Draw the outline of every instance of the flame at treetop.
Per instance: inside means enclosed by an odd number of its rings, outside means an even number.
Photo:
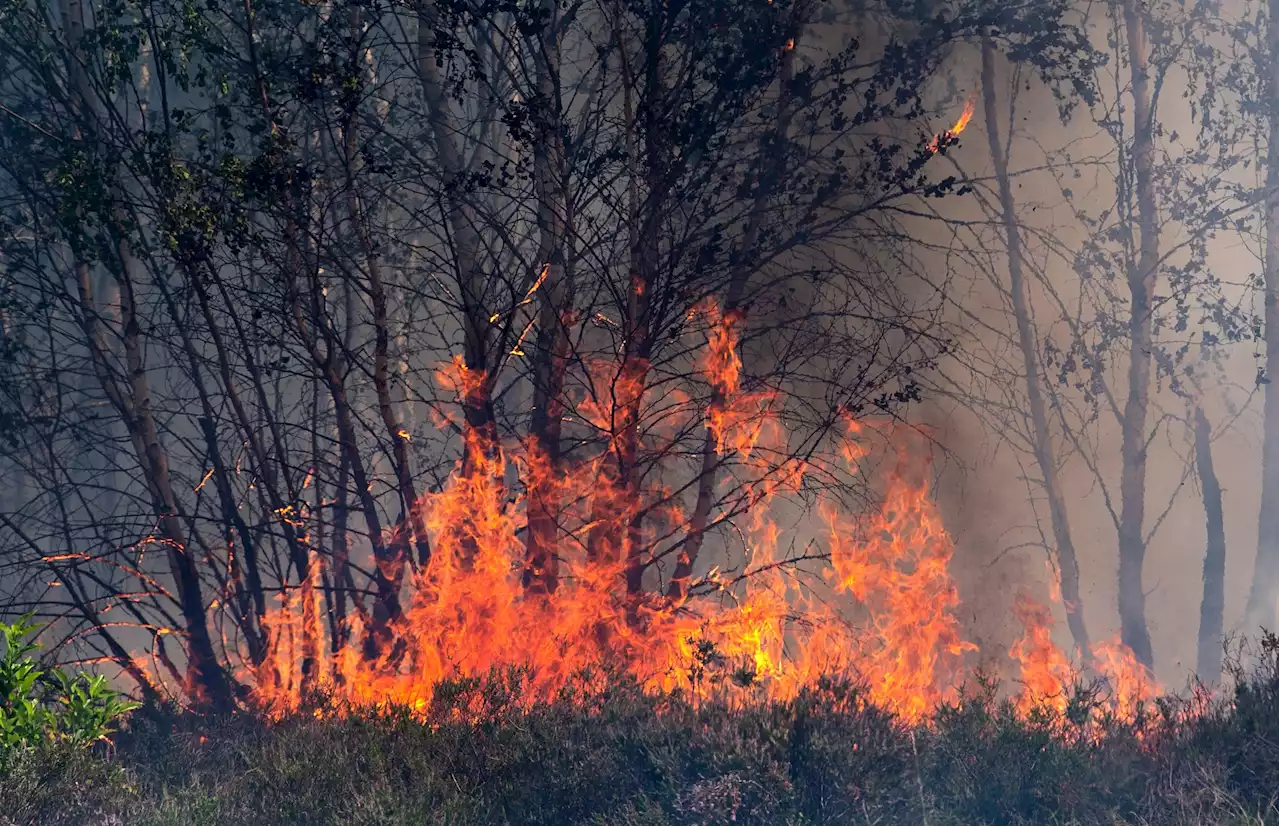
[[[955,139],[963,132],[974,115],[976,107],[976,98],[971,95],[966,101],[960,117],[951,128],[932,138],[925,148],[931,154],[937,153],[943,143]]]
[[[703,305],[709,342],[699,365],[711,395],[699,423],[689,398],[645,387],[636,370],[596,363],[576,408],[589,425],[610,436],[601,455],[555,468],[530,444],[507,444],[494,451],[469,450],[475,467],[457,466],[444,489],[417,502],[431,538],[431,560],[407,578],[404,614],[392,629],[395,642],[370,660],[361,649],[365,611],[359,610],[337,644],[320,616],[324,557],[312,553],[311,578],[268,617],[268,657],[243,675],[258,706],[276,716],[301,708],[305,685],[357,706],[388,703],[423,711],[442,682],[514,668],[526,670],[524,702],[549,701],[586,672],[623,671],[650,691],[786,700],[827,672],[850,672],[864,681],[873,701],[914,722],[958,695],[973,644],[964,639],[956,614],[960,599],[949,570],[954,546],[929,491],[929,453],[918,433],[904,428],[878,428],[846,418],[834,453],[843,473],[856,474],[869,452],[868,428],[890,438],[897,461],[884,477],[879,504],[867,510],[849,508],[834,495],[819,492],[816,511],[824,528],[802,559],[822,566],[821,578],[805,579],[782,546],[783,531],[773,513],[809,476],[834,473],[815,459],[788,458],[774,390],[745,392],[737,341],[741,314]],[[678,491],[652,482],[642,490],[614,482],[605,468],[620,448],[618,407],[638,403],[654,440],[705,426],[717,454],[735,461],[724,524],[742,538],[746,561],[732,578],[714,569],[675,597],[633,587],[628,568],[641,552],[656,560],[679,545],[689,523]],[[1049,611],[1026,602],[1018,605],[1027,635],[1010,653],[1022,671],[1021,709],[1061,695],[1074,677],[1069,661],[1051,641]],[[520,577],[525,560],[526,494],[536,484],[557,501],[557,586],[547,594],[527,591]],[[1147,696],[1140,670],[1126,649],[1107,647],[1099,655],[1121,682],[1121,703]],[[475,392],[483,380],[456,360],[440,371],[439,382],[462,396]],[[513,465],[524,484],[510,487],[504,479]]]

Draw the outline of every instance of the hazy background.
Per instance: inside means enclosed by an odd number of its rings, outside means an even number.
[[[970,400],[929,395],[921,416],[951,457],[940,465],[937,492],[957,544],[955,571],[968,607],[965,618],[976,636],[1000,647],[1012,640],[1010,607],[1019,588],[1045,600],[1049,592],[1046,544],[1053,545],[1042,489],[1026,480],[1040,477],[1032,453],[1011,447],[1002,428]],[[1080,276],[1061,255],[1052,255],[1031,236],[1039,230],[1070,252],[1087,237],[1075,211],[1096,215],[1114,207],[1116,195],[1115,144],[1083,106],[1063,125],[1051,94],[1024,70],[1016,83],[1009,165],[1015,181],[1014,193],[1030,256],[1043,262],[1042,281],[1031,292],[1038,336],[1065,343],[1070,337],[1047,298],[1047,284],[1070,306],[1081,298]],[[1159,679],[1179,688],[1195,665],[1206,529],[1186,402],[1169,391],[1167,379],[1153,395],[1150,421],[1167,416],[1149,450],[1146,531],[1168,510],[1149,541],[1144,573],[1147,615]],[[1225,629],[1240,629],[1256,553],[1261,479],[1262,393],[1254,378],[1265,365],[1261,340],[1217,346],[1220,369],[1205,372],[1202,403],[1214,429],[1213,458],[1222,489],[1227,541]],[[962,331],[957,355],[941,364],[941,392],[1016,400],[1026,390],[993,377],[998,366],[1023,375],[1008,295],[1003,236],[992,234],[991,268],[1002,287],[971,265],[974,244],[935,237],[948,254],[937,252],[937,271],[950,275],[949,317]],[[1116,526],[1105,499],[1108,491],[1119,513],[1120,425],[1104,407],[1088,431],[1096,470],[1091,470],[1054,427],[1071,526],[1080,564],[1083,609],[1094,641],[1118,637]],[[1222,281],[1221,294],[1228,304],[1262,315],[1262,297],[1247,278],[1261,271],[1260,223],[1255,220],[1248,234],[1220,233],[1208,243],[1208,268]],[[1166,78],[1156,114],[1165,131],[1156,144],[1175,161],[1198,129],[1191,112],[1189,77],[1175,69]],[[945,160],[981,180],[993,175],[980,101],[976,116]],[[960,95],[980,94],[977,55],[957,55],[954,83]],[[1081,177],[1059,181],[1042,169],[1049,154],[1064,150],[1080,160]],[[1009,66],[997,61],[1001,140],[1009,141]],[[1103,78],[1120,71],[1118,87],[1101,84],[1099,107],[1114,103],[1118,88],[1127,93],[1127,68],[1113,52]],[[979,221],[983,214],[963,198],[940,201],[939,214]],[[1054,369],[1042,375],[1048,390],[1065,403],[1080,404],[1080,392],[1058,384]],[[1106,9],[1091,4],[1091,31],[1097,47],[1106,50]],[[1231,178],[1251,186],[1263,186],[1263,170],[1258,162],[1232,171]],[[1107,374],[1121,405],[1126,391],[1123,352]],[[1157,335],[1171,348],[1199,334],[1194,311],[1188,332]],[[1162,231],[1162,251],[1186,236],[1172,220]],[[1224,16],[1240,15],[1246,6],[1226,2]],[[1070,651],[1070,638],[1061,622],[1057,640]]]

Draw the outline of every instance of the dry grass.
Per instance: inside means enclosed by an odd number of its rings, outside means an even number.
[[[623,683],[583,705],[580,698],[515,714],[518,678],[455,688],[424,723],[395,710],[321,721],[305,715],[272,726],[246,716],[212,720],[154,712],[136,717],[113,756],[71,752],[26,755],[0,781],[0,823],[264,826],[268,824],[510,824],[514,826],[711,826],[721,824],[833,824],[938,826],[1079,824],[1083,826],[1173,826],[1277,824],[1277,667],[1275,639],[1269,638],[1247,667],[1237,658],[1234,696],[1208,704],[1188,720],[1185,700],[1162,701],[1135,722],[1105,720],[1083,695],[1091,733],[1085,737],[1084,717],[1021,719],[985,685],[914,730],[866,702],[854,684],[833,679],[792,702],[734,709],[645,696]],[[476,691],[485,691],[490,711],[484,720],[459,724],[451,712]]]

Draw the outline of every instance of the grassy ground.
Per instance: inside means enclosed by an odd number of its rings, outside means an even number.
[[[459,824],[666,826],[702,824],[992,824],[1277,824],[1277,669],[1273,642],[1256,666],[1238,672],[1234,694],[1186,718],[1187,701],[1161,702],[1135,723],[1109,720],[1084,695],[1066,717],[1021,719],[982,685],[925,725],[909,727],[862,701],[854,685],[829,682],[788,703],[737,709],[646,696],[623,684],[592,698],[541,706],[531,713],[517,712],[518,679],[457,686],[442,694],[424,724],[397,712],[366,713],[330,720],[304,714],[270,726],[245,714],[218,720],[140,711],[109,753],[52,749],[16,755],[0,781],[0,824],[102,824],[258,826],[269,824]],[[483,709],[477,722],[458,722],[457,708]]]

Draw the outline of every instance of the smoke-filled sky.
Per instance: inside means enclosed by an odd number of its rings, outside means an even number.
[[[1009,608],[1019,587],[1045,599],[1052,534],[1042,490],[1026,481],[1040,476],[1028,447],[1013,445],[992,406],[1025,404],[1025,387],[1010,304],[1003,238],[972,198],[953,198],[939,206],[940,215],[991,224],[972,233],[934,228],[936,276],[921,295],[946,282],[949,320],[961,330],[958,354],[941,366],[943,392],[932,392],[921,414],[948,456],[939,465],[938,494],[958,545],[954,569],[968,607],[964,620],[998,652],[1014,635]],[[1046,338],[1064,348],[1074,335],[1061,318],[1065,309],[1086,333],[1097,327],[1096,309],[1071,258],[1089,238],[1088,218],[1116,223],[1117,145],[1098,122],[1108,117],[1132,120],[1127,105],[1116,109],[1117,90],[1127,96],[1128,67],[1113,53],[1099,74],[1099,101],[1092,110],[1081,105],[1063,125],[1051,93],[1026,70],[1011,79],[1007,64],[996,64],[1001,138],[1009,147],[1014,196],[1032,270],[1031,302],[1042,355]],[[1170,392],[1167,378],[1154,395],[1148,428],[1162,419],[1149,451],[1146,528],[1150,536],[1144,578],[1157,675],[1174,688],[1195,665],[1206,529],[1186,400]],[[1230,631],[1241,623],[1257,546],[1262,434],[1261,387],[1255,393],[1255,376],[1263,364],[1260,340],[1217,346],[1220,369],[1200,369],[1204,408],[1214,428],[1213,458],[1223,493],[1227,547],[1225,627]],[[1082,458],[1056,424],[1055,446],[1080,565],[1083,606],[1092,638],[1104,639],[1118,633],[1116,520],[1119,512],[1120,426],[1103,401],[1097,419],[1080,430],[1089,446]],[[1208,242],[1207,273],[1221,280],[1220,293],[1227,304],[1261,315],[1262,297],[1247,281],[1262,268],[1258,216],[1252,212],[1246,233],[1219,233]],[[1186,95],[1193,88],[1186,73],[1170,70],[1159,97],[1157,149],[1175,170],[1193,146],[1197,130]],[[982,103],[958,146],[934,163],[980,178],[980,196],[996,206]],[[981,97],[978,55],[956,55],[952,80],[961,98],[950,105],[957,113],[966,94]],[[1170,204],[1162,202],[1162,248],[1173,249],[1184,242],[1195,219],[1174,220]],[[1188,360],[1198,362],[1199,313],[1192,311],[1188,331],[1157,334],[1169,350],[1192,341]],[[1052,367],[1045,375],[1053,398],[1083,411],[1083,391],[1060,383]],[[1123,353],[1105,371],[1110,391],[1122,406],[1126,390]],[[1241,162],[1228,175],[1246,186],[1262,185],[1260,165]],[[1103,10],[1091,19],[1093,41],[1105,51],[1110,25]],[[1049,170],[1068,156],[1076,163],[1063,172]],[[1174,251],[1167,265],[1180,266],[1187,255]],[[1112,285],[1117,295],[1126,297],[1122,278]],[[1170,293],[1163,277],[1156,297]],[[1064,624],[1058,641],[1070,645]]]
[[[999,45],[1020,54],[1016,70],[999,55],[986,75],[974,39],[989,35],[988,6],[956,7],[971,18],[933,40],[931,3],[862,10],[834,0],[825,10],[858,19],[860,49],[842,53],[850,33],[831,23],[765,25],[775,8],[738,34],[770,37],[757,87],[706,148],[687,136],[678,105],[652,122],[634,120],[630,47],[619,31],[599,50],[594,29],[615,12],[603,7],[570,25],[553,73],[580,94],[557,104],[581,155],[565,174],[550,159],[565,146],[518,134],[527,100],[546,100],[536,62],[490,89],[477,80],[455,108],[445,97],[428,26],[396,5],[373,28],[333,26],[327,11],[302,10],[319,35],[296,56],[302,66],[337,42],[345,56],[367,49],[351,82],[370,93],[357,107],[318,63],[301,85],[282,67],[280,105],[310,125],[298,161],[340,152],[344,164],[311,168],[300,192],[317,225],[308,308],[299,303],[295,213],[272,214],[285,171],[243,173],[264,195],[218,165],[188,196],[228,199],[199,212],[204,223],[161,244],[116,245],[125,278],[115,277],[68,245],[33,254],[22,232],[5,238],[16,291],[58,296],[22,317],[39,346],[16,360],[15,409],[57,409],[25,431],[34,448],[14,453],[24,478],[3,504],[43,539],[7,538],[32,590],[64,586],[41,575],[47,551],[111,548],[110,563],[152,540],[158,516],[172,548],[203,541],[212,579],[250,557],[248,521],[273,543],[266,586],[219,582],[218,598],[201,594],[198,576],[183,577],[185,623],[214,661],[204,614],[242,624],[264,658],[270,588],[313,590],[312,550],[349,574],[358,557],[387,621],[396,619],[410,536],[421,566],[461,563],[469,578],[479,542],[465,533],[477,512],[507,526],[491,547],[499,580],[521,570],[539,582],[556,582],[544,550],[557,544],[594,564],[629,543],[628,600],[676,584],[673,599],[715,563],[742,571],[744,512],[719,495],[715,461],[789,478],[797,442],[813,438],[832,459],[847,446],[829,432],[847,410],[863,410],[872,431],[876,393],[923,399],[892,408],[934,438],[935,495],[953,535],[964,632],[995,662],[1019,633],[1012,606],[1019,594],[1050,599],[1052,535],[1032,445],[1025,368],[1009,288],[1011,270],[987,129],[992,110],[1008,157],[1033,339],[1049,409],[1049,436],[1080,561],[1082,610],[1095,642],[1116,635],[1121,428],[1128,364],[1128,272],[1136,266],[1130,77],[1118,7],[1088,7],[1089,36],[1106,59],[1096,66],[1017,45],[1071,37],[1023,7],[1012,17],[1029,28]],[[1209,416],[1227,520],[1226,628],[1240,622],[1257,544],[1261,430],[1255,275],[1260,268],[1258,189],[1258,116],[1236,112],[1224,66],[1199,66],[1206,27],[1173,1],[1151,4],[1156,107],[1155,183],[1161,253],[1156,344],[1146,495],[1146,609],[1159,677],[1175,689],[1195,659],[1206,529],[1188,422],[1196,400]],[[140,62],[132,91],[63,113],[45,72],[9,92],[44,125],[34,139],[26,118],[7,123],[32,151],[8,153],[0,170],[58,206],[84,194],[60,171],[61,131],[101,110],[128,109],[97,137],[131,148],[173,100],[196,112],[209,89],[173,90]],[[503,448],[519,451],[530,435],[561,458],[569,496],[544,479],[467,499],[460,493]],[[238,91],[196,119],[240,152],[227,170],[262,163],[255,135],[220,122],[233,103],[274,133],[276,115],[256,110],[267,81],[232,60]],[[709,421],[743,400],[735,425],[770,417],[737,370],[781,397],[775,468],[750,444],[728,452]],[[805,490],[774,513],[791,549],[829,540]],[[167,177],[144,166],[117,192],[181,227]],[[532,491],[591,507],[563,525],[513,519],[503,508]],[[1201,144],[1203,93],[1240,123],[1226,148]],[[239,234],[209,217],[227,207],[264,226],[259,258],[244,258]],[[509,595],[519,634],[543,635],[521,585],[503,580],[475,590]],[[64,485],[107,492],[75,505],[80,534],[64,540],[57,530]],[[106,361],[133,382],[139,417],[107,403]],[[486,194],[453,192],[453,182],[501,167],[504,186]],[[39,438],[44,427],[75,462],[49,471]],[[911,182],[920,163],[933,182],[950,176],[963,185],[939,198]],[[332,637],[344,637],[345,593],[357,583],[334,585]],[[125,357],[89,334],[103,309]],[[287,14],[269,34],[285,53],[299,45]],[[51,56],[69,47],[37,20],[29,29]],[[147,616],[136,636],[161,642],[172,619]],[[80,365],[75,382],[47,382],[70,352]],[[824,483],[833,496],[865,491],[854,474]],[[922,76],[932,124],[907,110]],[[495,72],[533,45],[486,53]],[[418,605],[451,604],[424,576]],[[851,158],[855,169],[827,196],[826,176]],[[952,344],[935,366],[928,363],[935,333]],[[645,434],[638,423],[649,406],[666,411]],[[518,634],[496,646],[495,663],[521,646]],[[462,647],[493,635],[465,623]],[[883,30],[904,38],[905,72]],[[657,6],[627,24],[650,32]],[[1220,322],[1239,321],[1248,335],[1235,342]],[[629,624],[611,600],[598,602],[610,619]],[[702,357],[718,335],[723,363]],[[231,52],[220,46],[201,59],[218,65]],[[661,89],[666,57],[648,68]],[[298,539],[303,524],[331,542]],[[508,164],[535,170],[506,182]],[[944,131],[968,127],[949,148]],[[665,570],[680,550],[684,573]],[[1239,0],[1221,18],[1246,14]]]

